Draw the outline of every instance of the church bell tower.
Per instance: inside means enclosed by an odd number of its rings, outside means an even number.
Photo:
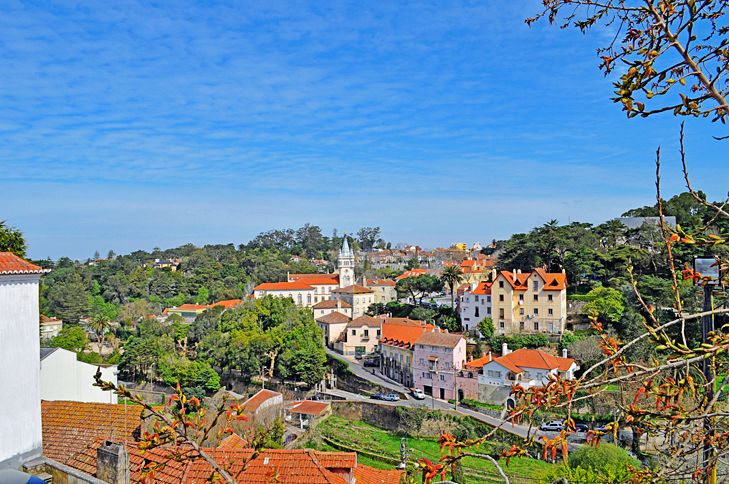
[[[354,264],[355,264],[354,255],[349,246],[347,237],[345,234],[342,246],[339,253],[338,260],[339,284],[340,288],[353,285],[355,281]]]

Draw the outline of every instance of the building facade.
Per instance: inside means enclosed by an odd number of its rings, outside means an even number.
[[[103,391],[99,388],[94,386],[94,376],[98,368],[101,372],[103,381],[117,382],[117,369],[115,365],[102,367],[78,361],[74,352],[59,348],[41,348],[40,357],[40,370],[41,400],[54,401],[59,400],[80,402],[117,403],[117,395],[110,391]]]
[[[485,318],[492,317],[491,286],[491,282],[473,282],[459,297],[459,302],[458,307],[464,331],[478,331],[478,324]]]
[[[433,331],[423,333],[416,341],[413,358],[413,376],[415,388],[421,389],[426,395],[430,395],[443,400],[453,399],[457,396],[456,378],[458,373],[464,366],[466,362],[466,340],[462,335],[439,332]]]
[[[340,336],[335,345],[335,349],[345,355],[363,355],[373,352],[378,347],[381,334],[381,320],[365,315],[354,319],[347,323],[345,330]]]
[[[382,318],[382,335],[380,343],[381,361],[381,371],[388,377],[408,387],[414,387],[413,368],[414,346],[416,341],[423,333],[435,330],[434,326],[421,321],[404,318]]]
[[[479,377],[479,384],[486,386],[511,386],[518,384],[526,388],[546,386],[551,376],[558,376],[570,380],[574,378],[574,373],[579,368],[573,358],[567,358],[566,349],[561,357],[557,357],[540,350],[522,348],[512,352],[504,347],[501,356],[483,365],[483,372]]]
[[[552,335],[560,335],[564,330],[567,313],[567,299],[566,295],[567,281],[565,273],[548,273],[542,269],[536,269],[532,272],[523,273],[519,271],[514,272],[502,271],[495,276],[491,289],[491,312],[496,334],[506,334],[542,333]]]
[[[0,389],[0,409],[0,468],[9,467],[17,468],[26,461],[38,457],[42,451],[40,368],[38,361],[40,351],[39,310],[39,279],[45,270],[24,260],[10,252],[0,252]]]

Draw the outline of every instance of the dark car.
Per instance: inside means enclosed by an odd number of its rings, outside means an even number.
[[[575,431],[578,433],[584,433],[588,432],[589,428],[587,424],[582,423],[578,423],[576,424],[575,425]]]
[[[358,360],[362,360],[363,356],[363,354],[361,353],[356,353],[355,355],[355,359]]]
[[[385,400],[385,394],[380,392],[377,392],[371,396],[371,398],[379,400]]]

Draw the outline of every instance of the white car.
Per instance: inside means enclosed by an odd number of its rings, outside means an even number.
[[[541,424],[540,426],[540,430],[545,431],[552,431],[561,432],[563,429],[563,425],[561,421],[552,421],[550,422],[546,422]]]
[[[412,391],[412,395],[415,399],[420,400],[424,400],[425,398],[425,394],[419,389],[415,389]]]

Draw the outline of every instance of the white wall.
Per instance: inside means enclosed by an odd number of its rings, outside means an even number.
[[[41,400],[61,400],[83,402],[117,403],[117,395],[93,386],[97,366],[77,361],[75,353],[59,348],[42,360],[40,373],[41,391]],[[101,368],[102,380],[117,383],[116,366]]]
[[[17,465],[19,456],[23,455],[30,458],[40,455],[42,446],[39,370],[39,296],[38,289],[39,273],[25,275],[0,275],[0,467]]]

